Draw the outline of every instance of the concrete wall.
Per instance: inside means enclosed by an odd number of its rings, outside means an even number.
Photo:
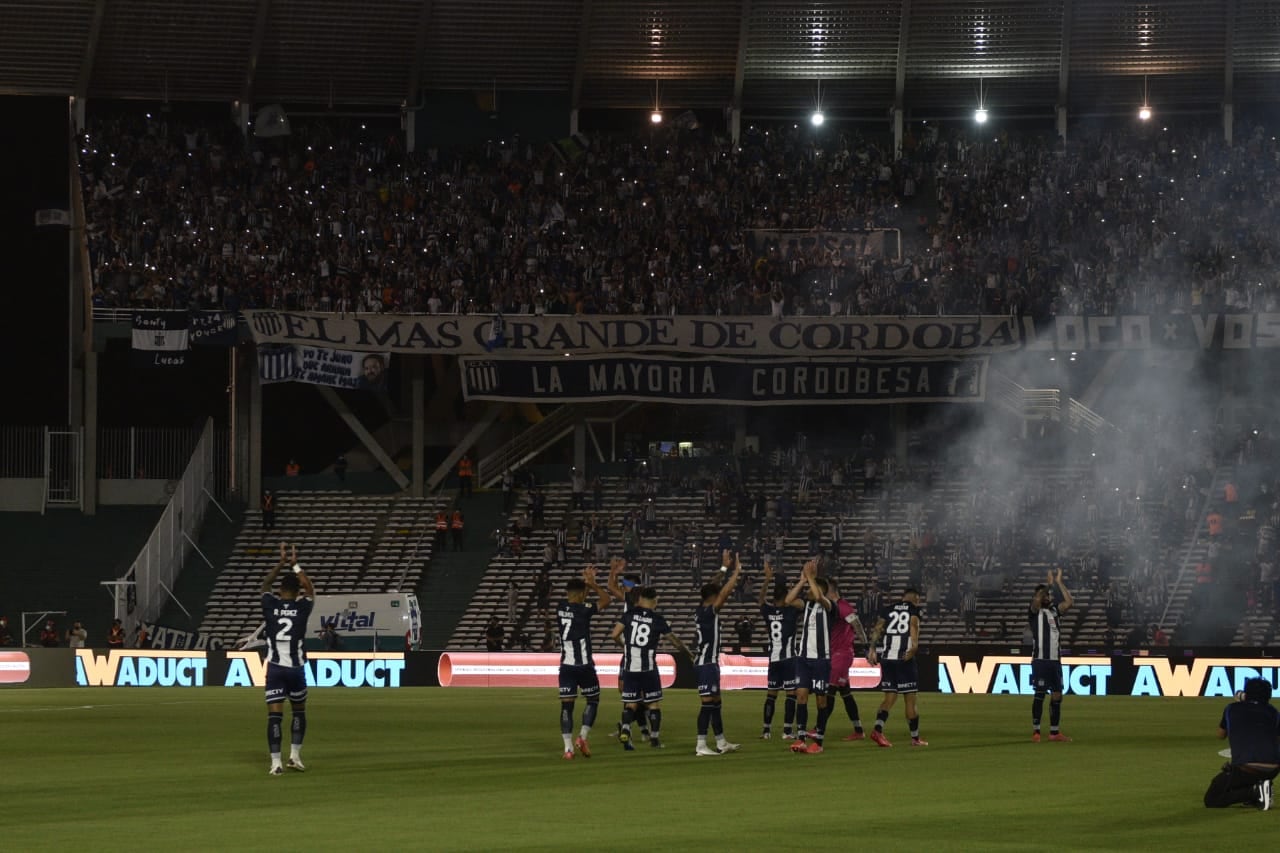
[[[44,478],[7,478],[0,480],[0,511],[9,512],[39,512],[43,509],[44,493]]]
[[[164,506],[168,501],[170,496],[166,491],[166,486],[170,481],[162,479],[100,479],[99,484],[99,503],[103,505],[151,505]]]

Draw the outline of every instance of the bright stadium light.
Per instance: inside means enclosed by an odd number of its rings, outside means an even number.
[[[985,91],[984,80],[980,76],[978,91],[978,103],[974,115],[975,122],[979,124],[984,124],[988,121],[989,115],[985,102]]]
[[[812,125],[816,127],[823,125],[825,121],[825,116],[821,110],[817,110],[812,113],[810,120]]]
[[[1143,93],[1143,97],[1142,104],[1138,112],[1138,116],[1141,121],[1149,121],[1154,113],[1150,107],[1149,86],[1148,79],[1144,74]]]
[[[654,110],[650,115],[650,120],[652,124],[657,125],[662,123],[663,119],[662,112],[658,110]]]

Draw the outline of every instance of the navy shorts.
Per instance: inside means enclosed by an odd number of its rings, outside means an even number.
[[[580,690],[583,698],[593,698],[599,695],[600,687],[597,671],[593,665],[561,665],[559,669],[559,695],[561,699],[573,699]]]
[[[1062,693],[1063,689],[1063,681],[1062,666],[1060,661],[1042,660],[1033,660],[1031,682],[1036,692]]]
[[[771,661],[768,666],[767,689],[771,691],[782,690],[794,690],[797,684],[796,663],[794,657],[779,661]]]
[[[287,696],[289,701],[296,703],[306,702],[307,696],[306,667],[285,667],[269,663],[266,668],[265,687],[265,701],[269,704],[282,703]]]
[[[882,658],[880,662],[881,674],[881,690],[886,693],[913,694],[918,692],[918,670],[916,660],[886,660]]]
[[[622,674],[621,689],[622,702],[630,704],[642,702],[647,704],[660,701],[663,697],[663,693],[658,670],[657,669],[645,672],[630,672]]]
[[[797,689],[807,690],[812,693],[826,693],[830,671],[830,659],[811,659],[798,656],[795,660],[796,685]]]
[[[698,690],[699,696],[718,696],[721,690],[720,685],[720,668],[718,664],[703,664],[695,667]]]

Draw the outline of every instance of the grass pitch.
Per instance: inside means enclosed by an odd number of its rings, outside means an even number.
[[[1214,733],[1224,700],[1066,697],[1063,728],[1075,742],[1030,744],[1029,697],[921,696],[922,727],[931,747],[912,750],[899,704],[886,729],[894,749],[838,741],[852,729],[840,707],[833,716],[825,755],[792,755],[781,740],[758,741],[762,693],[730,693],[724,701],[727,733],[744,748],[726,757],[693,756],[697,698],[691,691],[668,691],[664,707],[664,751],[640,743],[628,754],[608,735],[618,717],[616,693],[607,690],[592,741],[594,758],[563,761],[554,691],[479,689],[313,690],[308,712],[307,772],[269,778],[260,689],[114,689],[0,691],[0,754],[6,758],[0,835],[7,850],[54,849],[69,843],[109,851],[143,846],[177,850],[512,850],[813,849],[846,838],[850,845],[931,850],[1124,849],[1204,850],[1280,826],[1280,813],[1243,809],[1205,810],[1200,796],[1221,763]],[[873,721],[878,695],[859,694],[863,720]]]

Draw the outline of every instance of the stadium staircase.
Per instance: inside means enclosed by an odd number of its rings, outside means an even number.
[[[1188,602],[1194,591],[1197,582],[1195,566],[1207,560],[1208,538],[1206,528],[1207,518],[1211,510],[1219,506],[1218,499],[1223,493],[1223,487],[1234,478],[1234,465],[1221,465],[1215,471],[1207,492],[1207,499],[1203,501],[1196,526],[1181,548],[1182,557],[1178,574],[1171,587],[1164,612],[1158,623],[1170,633],[1180,624]]]
[[[432,558],[433,541],[430,532],[436,510],[450,504],[444,497],[420,498],[384,495],[358,495],[345,491],[277,491],[276,525],[273,530],[263,530],[258,512],[252,513],[237,535],[231,552],[213,583],[200,629],[230,645],[254,632],[262,620],[258,608],[261,580],[277,560],[281,542],[298,546],[299,560],[314,580],[318,593],[376,593],[416,588]]]
[[[464,513],[466,534],[463,551],[452,551],[451,546],[434,555],[429,572],[417,590],[424,623],[421,646],[425,649],[444,649],[449,639],[456,631],[469,603],[475,599],[477,587],[486,574],[485,568],[492,550],[492,532],[503,523],[502,497],[500,492],[476,491],[472,496],[459,504]]]

